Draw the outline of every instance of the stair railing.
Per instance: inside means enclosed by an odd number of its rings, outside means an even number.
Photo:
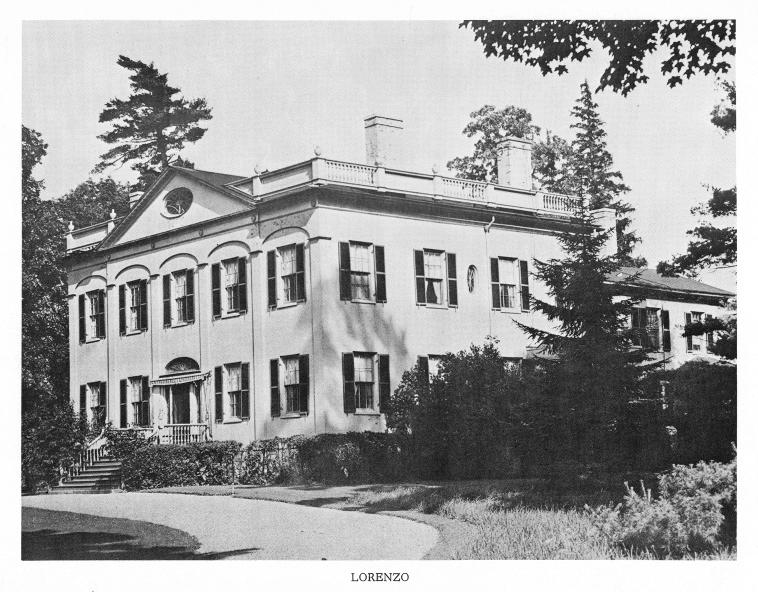
[[[62,472],[62,475],[59,483],[61,484],[72,479],[79,474],[86,468],[90,466],[103,457],[105,453],[105,445],[107,441],[105,434],[105,428],[103,428],[99,434],[92,440],[85,445],[76,462]]]

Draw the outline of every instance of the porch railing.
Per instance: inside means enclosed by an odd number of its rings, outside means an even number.
[[[158,428],[158,440],[160,444],[185,444],[195,442],[203,442],[209,440],[208,428],[208,424],[167,424]]]

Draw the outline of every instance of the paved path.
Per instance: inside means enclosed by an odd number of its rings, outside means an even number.
[[[221,497],[155,493],[117,493],[94,495],[81,494],[32,496],[21,498],[23,506],[150,522],[181,530],[197,538],[201,546],[197,553],[223,553],[236,551],[235,558],[250,559],[325,559],[329,560],[386,559],[421,559],[437,540],[437,531],[430,526],[395,517],[302,506],[278,502]]]

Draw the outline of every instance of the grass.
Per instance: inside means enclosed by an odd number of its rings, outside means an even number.
[[[651,559],[660,558],[644,551],[627,551],[611,545],[594,527],[582,507],[586,503],[596,505],[617,501],[613,492],[602,491],[588,495],[575,492],[555,493],[528,482],[483,482],[439,485],[419,485],[387,486],[357,493],[345,505],[365,507],[371,511],[407,510],[436,515],[469,525],[469,535],[457,540],[451,550],[453,559]],[[731,549],[725,549],[709,554],[692,554],[685,559],[735,559],[737,554]]]

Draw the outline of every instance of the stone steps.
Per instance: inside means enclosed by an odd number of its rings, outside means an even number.
[[[120,489],[121,483],[121,462],[110,458],[105,458],[97,461],[84,469],[70,480],[52,488],[51,493],[56,494],[79,493],[109,493]]]

